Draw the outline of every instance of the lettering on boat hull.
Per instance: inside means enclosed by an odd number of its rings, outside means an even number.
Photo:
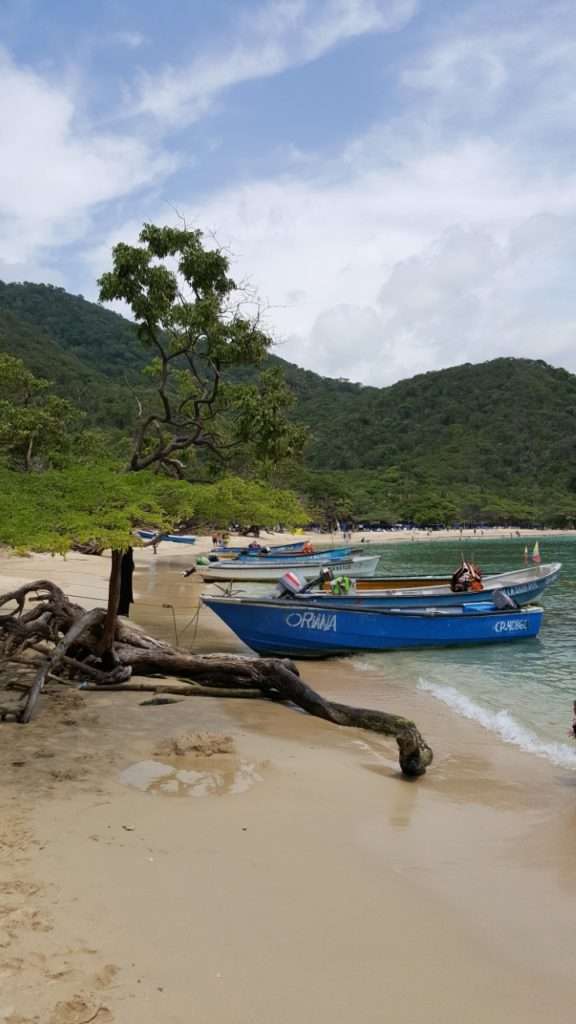
[[[303,612],[292,612],[286,618],[286,623],[290,628],[309,629],[325,632],[330,631],[337,632],[336,615],[323,612],[305,611]]]
[[[524,619],[518,620],[502,620],[495,623],[494,630],[497,633],[502,633],[506,632],[515,633],[524,632],[528,630],[528,620]]]

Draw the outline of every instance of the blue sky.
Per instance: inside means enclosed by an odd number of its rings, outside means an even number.
[[[576,5],[573,1],[417,0],[145,0],[99,0],[98,5],[68,0],[0,0],[0,278],[54,282],[94,299],[98,275],[109,266],[111,246],[119,239],[135,240],[143,220],[174,224],[178,212],[232,251],[234,275],[257,289],[280,354],[318,372],[381,385],[429,369],[505,355],[541,358],[576,371],[574,260],[576,253],[576,169],[573,126],[576,103]]]

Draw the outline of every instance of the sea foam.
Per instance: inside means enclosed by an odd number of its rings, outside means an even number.
[[[484,728],[496,734],[505,742],[518,746],[524,751],[546,759],[555,765],[576,770],[576,751],[567,744],[556,742],[547,742],[514,719],[510,712],[504,709],[495,712],[482,707],[451,686],[435,684],[422,679],[418,682],[418,688],[429,693],[447,705],[454,711],[462,716],[477,722]]]

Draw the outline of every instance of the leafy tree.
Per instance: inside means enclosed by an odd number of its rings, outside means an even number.
[[[221,250],[204,248],[201,231],[144,224],[137,247],[120,243],[113,248],[113,270],[103,274],[99,281],[101,301],[123,300],[131,306],[140,339],[153,358],[147,369],[155,390],[154,401],[142,404],[128,468],[133,473],[153,467],[183,479],[191,457],[199,451],[221,457],[242,442],[252,445],[261,460],[280,457],[294,445],[294,431],[282,425],[281,408],[289,399],[275,378],[262,380],[258,415],[249,427],[247,410],[252,394],[241,386],[225,387],[224,371],[261,362],[272,341],[261,329],[258,316],[245,316],[243,299],[229,273],[229,261]],[[104,629],[106,641],[111,644],[122,570],[122,551],[113,551],[107,622]]]
[[[331,530],[337,527],[337,523],[352,517],[354,506],[354,495],[350,486],[342,477],[327,473],[305,474],[302,480],[302,489],[305,494],[313,518],[326,528]]]
[[[212,484],[190,485],[194,496],[195,508],[193,520],[196,527],[209,526],[228,528],[232,523],[244,528],[254,524],[271,528],[281,525],[292,526],[304,526],[308,520],[305,510],[293,491],[275,488],[261,482],[228,476]]]
[[[304,425],[288,421],[286,413],[296,402],[294,394],[287,385],[281,370],[275,366],[261,373],[258,383],[239,388],[235,403],[237,413],[235,425],[238,438],[245,443],[254,460],[266,477],[270,478],[276,476],[286,462],[301,460],[308,437],[308,430]]]
[[[194,515],[195,503],[193,490],[185,483],[147,472],[140,474],[120,473],[115,465],[91,463],[35,474],[26,474],[8,469],[0,469],[0,543],[21,550],[47,551],[65,554],[73,545],[94,541],[102,548],[125,549],[135,542],[133,532],[136,524],[152,521],[161,529],[170,529],[180,520]]]
[[[144,403],[138,422],[129,469],[137,471],[154,465],[182,477],[191,453],[203,450],[221,458],[242,442],[255,446],[261,459],[277,459],[296,448],[296,431],[283,423],[281,414],[290,397],[275,375],[265,377],[259,384],[257,415],[254,415],[255,393],[240,386],[226,387],[225,373],[237,367],[259,365],[272,343],[260,324],[258,314],[249,317],[244,311],[246,304],[229,272],[229,262],[222,250],[205,248],[201,231],[144,225],[136,247],[121,243],[113,249],[113,269],[99,279],[101,301],[122,300],[129,304],[138,328],[138,335],[153,359],[148,369],[155,391],[154,400]]]
[[[92,541],[101,547],[122,550],[134,544],[134,528],[139,524],[152,523],[161,531],[169,531],[184,523],[194,522],[199,526],[206,525],[227,526],[233,521],[245,526],[257,521],[272,527],[282,520],[292,525],[300,525],[306,520],[302,508],[293,494],[285,491],[272,492],[265,485],[236,478],[226,478],[213,484],[190,484],[149,470],[136,473],[121,473],[113,463],[74,464],[64,469],[29,475],[0,466],[0,543],[20,550],[49,551],[64,554],[75,545]]]
[[[27,471],[60,461],[64,453],[70,449],[70,432],[80,424],[81,415],[69,401],[51,394],[49,382],[34,376],[25,366],[21,360],[12,356],[0,354],[0,450],[10,465]]]

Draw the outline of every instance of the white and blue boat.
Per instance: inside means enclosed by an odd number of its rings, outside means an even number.
[[[152,541],[156,540],[159,544],[162,541],[168,541],[173,543],[186,544],[190,545],[196,543],[196,536],[187,534],[159,534],[156,530],[138,529],[135,532],[139,538],[145,541]]]
[[[558,580],[563,565],[559,562],[528,567],[503,573],[486,575],[483,579],[483,589],[478,591],[455,592],[451,588],[449,578],[419,577],[392,578],[378,577],[354,581],[349,591],[342,594],[331,593],[326,583],[325,589],[308,589],[285,596],[287,600],[329,607],[350,604],[356,607],[448,607],[460,604],[464,601],[468,604],[491,601],[495,591],[502,591],[520,606],[536,602],[549,587]]]
[[[352,578],[372,576],[375,572],[379,561],[379,556],[352,556],[327,562],[321,561],[311,561],[311,555],[284,560],[271,558],[259,560],[253,559],[210,562],[206,565],[197,563],[197,570],[205,582],[269,582],[278,581],[288,571],[294,571],[306,580],[313,580],[317,578],[323,566],[328,566],[334,574],[345,574]]]
[[[508,642],[536,637],[542,624],[543,610],[538,607],[499,610],[492,602],[464,603],[447,608],[361,608],[351,605],[324,608],[314,604],[296,604],[280,599],[259,600],[239,597],[202,597],[203,602],[250,648],[261,655],[287,656],[304,658],[348,655],[360,651],[383,651],[407,648],[437,647]]]

